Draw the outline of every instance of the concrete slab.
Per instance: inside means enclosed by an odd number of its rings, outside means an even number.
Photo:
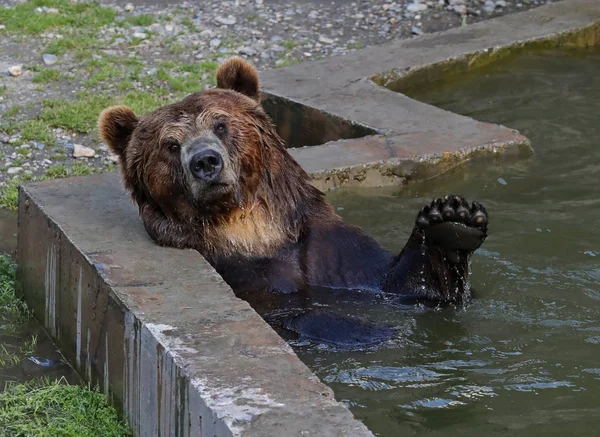
[[[157,247],[148,237],[133,205],[122,188],[119,175],[111,174],[36,183],[21,188],[19,209],[18,276],[28,304],[78,372],[89,382],[98,383],[115,405],[122,409],[136,436],[153,437],[198,436],[373,436],[363,424],[355,420],[349,410],[335,400],[332,391],[318,380],[287,345],[246,302],[236,298],[230,288],[198,253]]]
[[[313,174],[317,186],[324,190],[342,186],[374,186],[400,184],[407,180],[433,176],[476,156],[496,156],[530,154],[532,150],[528,139],[514,130],[450,113],[414,100],[401,93],[463,71],[485,65],[529,48],[596,45],[600,43],[600,0],[565,0],[525,12],[417,38],[364,49],[342,57],[336,57],[261,73],[265,106],[272,116],[282,136],[293,146],[304,146],[290,150],[298,161]]]

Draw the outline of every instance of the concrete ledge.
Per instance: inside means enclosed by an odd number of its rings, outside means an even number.
[[[88,381],[98,383],[115,405],[122,409],[136,436],[152,437],[179,436],[373,436],[363,424],[355,420],[349,410],[335,400],[332,391],[318,380],[286,344],[247,303],[236,298],[229,287],[198,253],[157,247],[148,237],[116,173],[89,177],[36,183],[21,188],[19,208],[18,277],[27,302],[78,372]]]
[[[324,190],[342,186],[374,186],[400,184],[407,180],[434,176],[470,159],[475,155],[496,156],[532,154],[530,141],[514,130],[450,113],[414,100],[400,93],[412,88],[502,59],[506,55],[527,47],[580,47],[600,44],[600,0],[564,0],[525,12],[421,37],[363,49],[351,54],[264,72],[261,76],[265,97],[265,106],[274,118],[280,133],[291,144],[305,146],[292,149],[291,153],[315,177],[315,185]],[[338,126],[335,138],[317,133],[303,133],[303,127],[310,126],[311,117],[320,119],[318,126]]]

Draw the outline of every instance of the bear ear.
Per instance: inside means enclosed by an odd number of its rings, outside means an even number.
[[[236,91],[258,101],[260,100],[260,89],[258,73],[256,69],[252,65],[241,58],[236,56],[229,59],[220,66],[217,72],[217,87],[223,89],[228,89]]]
[[[109,147],[113,153],[124,158],[126,148],[138,123],[138,118],[131,109],[125,106],[114,106],[104,110],[100,115],[98,121],[98,129],[101,137]]]

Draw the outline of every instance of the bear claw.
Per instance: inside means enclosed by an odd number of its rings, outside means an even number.
[[[422,208],[417,218],[416,223],[420,229],[425,229],[435,224],[441,223],[442,221],[462,223],[471,226],[484,229],[487,224],[488,219],[486,210],[481,204],[475,201],[470,206],[463,197],[456,195],[444,196],[444,200],[439,198],[432,201],[430,205]]]

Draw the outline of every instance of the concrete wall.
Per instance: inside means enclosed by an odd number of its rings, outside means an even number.
[[[247,303],[236,298],[230,288],[198,253],[157,247],[148,237],[116,173],[96,176],[35,183],[20,190],[18,256],[20,285],[31,308],[75,368],[88,382],[97,383],[115,405],[122,409],[136,436],[152,437],[243,436],[371,436],[370,432],[341,404],[334,399],[332,391],[318,380],[286,344]]]

